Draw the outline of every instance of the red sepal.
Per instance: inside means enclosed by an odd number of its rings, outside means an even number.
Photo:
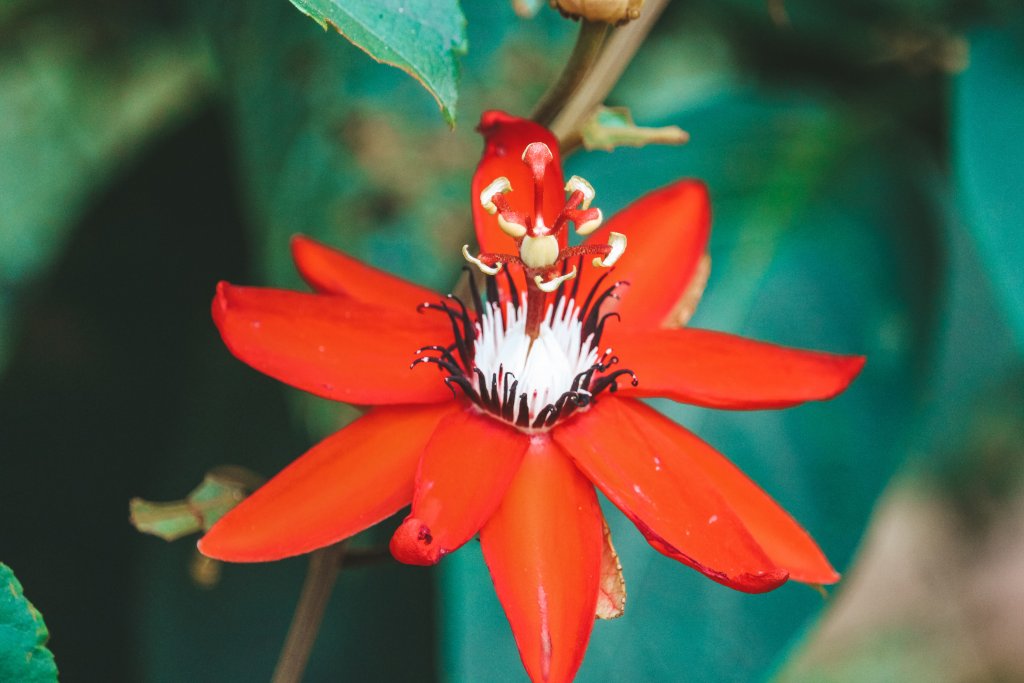
[[[629,330],[661,327],[684,294],[697,273],[699,261],[706,251],[710,230],[710,204],[706,187],[699,181],[683,180],[645,195],[615,215],[587,239],[586,244],[605,244],[611,231],[626,235],[628,243],[625,253],[605,280],[604,286],[616,281],[629,281],[629,286],[618,289],[619,301],[611,300],[604,305],[603,312],[618,311]],[[579,291],[585,294],[605,270],[584,264]]]
[[[649,435],[637,427],[620,399],[609,397],[597,402],[591,409],[553,431],[554,439],[573,459],[581,471],[621,510],[632,520],[654,548],[666,555],[690,566],[716,581],[737,590],[754,593],[772,590],[786,581],[788,573],[769,558],[711,482],[699,469],[673,456],[670,443],[657,433]]]
[[[305,281],[318,292],[346,296],[369,305],[393,308],[401,311],[412,312],[422,303],[443,298],[439,294],[364,263],[348,255],[302,235],[295,235],[291,241],[292,256],[297,269]]]
[[[627,367],[636,373],[638,385],[634,387],[627,382],[619,382],[622,396],[663,397],[686,403],[716,408],[746,410],[789,407],[806,401],[830,399],[846,389],[863,367],[866,358],[798,349],[757,341],[725,333],[692,328],[656,330],[629,333],[609,328],[609,344]]]
[[[218,286],[212,308],[213,318],[227,347],[238,358],[260,371],[295,387],[326,398],[358,404],[428,403],[450,399],[451,394],[437,370],[431,367],[409,368],[417,349],[427,344],[448,344],[453,336],[448,319],[438,314],[395,311],[359,303],[345,297],[311,294],[264,288],[238,287],[222,282]]]
[[[393,536],[390,545],[393,556],[401,562],[420,565],[435,564],[447,553],[455,550],[475,535],[497,508],[522,459],[530,440],[526,434],[472,409],[455,412],[439,424],[419,463],[411,512]]]
[[[458,408],[453,403],[435,406],[400,406],[376,408],[311,449],[220,519],[197,544],[201,552],[216,559],[238,562],[263,562],[309,552],[342,540],[386,518],[408,504],[412,496],[414,475],[417,463],[438,422]]]
[[[820,585],[834,584],[840,578],[812,538],[785,510],[727,459],[698,437],[640,401],[624,400],[620,404],[632,422],[644,435],[650,445],[661,453],[661,467],[673,470],[679,478],[689,478],[697,468],[705,476],[742,522],[771,560],[779,567],[788,571],[791,580]]]
[[[526,670],[534,683],[567,683],[572,680],[582,661],[594,622],[599,585],[603,535],[603,519],[593,487],[576,469],[568,458],[545,436],[531,438],[531,445],[499,509],[481,531],[482,549],[498,595],[510,623]]]

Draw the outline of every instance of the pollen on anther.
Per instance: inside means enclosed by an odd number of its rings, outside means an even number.
[[[493,203],[493,198],[496,194],[510,192],[512,189],[510,182],[506,177],[502,176],[497,178],[489,184],[486,187],[479,195],[479,200],[481,205],[488,213],[494,215],[497,211],[497,206]]]

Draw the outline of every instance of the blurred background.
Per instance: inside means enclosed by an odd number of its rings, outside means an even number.
[[[169,544],[128,526],[128,499],[179,500],[214,467],[231,462],[269,476],[354,415],[353,409],[304,396],[235,362],[221,344],[207,312],[217,280],[300,288],[288,254],[288,236],[301,232],[443,292],[458,276],[460,246],[470,240],[469,178],[481,147],[473,125],[485,108],[527,115],[570,52],[577,27],[546,7],[527,21],[505,3],[465,0],[469,52],[462,60],[457,126],[449,131],[432,98],[409,76],[373,61],[334,32],[325,32],[286,1],[248,3],[8,0],[0,7],[0,560],[12,566],[51,630],[50,645],[65,681],[244,681],[269,679],[301,585],[306,560],[196,570],[193,538]],[[868,355],[867,369],[850,390],[832,402],[779,412],[729,413],[658,404],[730,457],[800,520],[846,577],[826,598],[798,584],[759,597],[735,593],[655,553],[622,515],[608,509],[630,596],[624,618],[598,624],[579,681],[1024,681],[1024,7],[1012,0],[898,0],[851,3],[675,0],[609,98],[645,125],[679,125],[692,135],[686,146],[575,153],[566,168],[591,180],[606,214],[676,177],[697,176],[709,184],[714,210],[711,283],[692,324],[802,347]],[[478,550],[473,542],[433,570],[381,563],[342,572],[308,671],[309,681],[518,681],[526,679]],[[385,541],[398,521],[390,520],[356,540],[366,548]]]

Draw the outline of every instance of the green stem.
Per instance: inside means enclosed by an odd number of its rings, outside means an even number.
[[[292,621],[272,678],[272,683],[300,683],[319,630],[329,598],[331,594],[345,554],[345,544],[341,543],[316,551],[310,555],[307,573]]]
[[[560,110],[548,126],[559,139],[563,154],[567,154],[580,145],[580,129],[594,111],[604,100],[618,81],[670,0],[647,0],[639,18],[616,30],[601,51],[599,58],[590,71],[593,75],[572,92],[572,96],[562,103]]]
[[[531,118],[541,124],[547,126],[558,116],[565,103],[583,82],[591,70],[599,55],[606,36],[609,30],[609,25],[603,22],[582,20],[576,43],[566,65],[558,79],[548,90],[535,107]]]

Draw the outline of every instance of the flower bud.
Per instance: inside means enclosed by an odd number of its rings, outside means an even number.
[[[582,18],[592,21],[604,22],[614,25],[621,25],[639,17],[644,0],[551,0],[551,5],[560,11],[563,15],[576,19]]]

